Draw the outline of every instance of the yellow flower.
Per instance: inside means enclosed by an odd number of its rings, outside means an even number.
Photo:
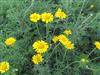
[[[96,41],[95,44],[96,48],[100,50],[100,42],[98,41]]]
[[[32,61],[34,64],[38,64],[43,61],[43,58],[41,54],[37,54],[32,56]]]
[[[10,66],[8,62],[1,62],[0,65],[0,73],[3,73],[9,70]]]
[[[37,53],[43,53],[47,51],[48,49],[48,43],[44,41],[40,40],[41,41],[35,41],[37,42],[33,43],[32,47],[36,50]]]
[[[52,39],[52,40],[55,44],[58,40],[58,36],[54,36]]]
[[[71,35],[72,33],[72,31],[70,30],[65,30],[63,33],[67,35]]]
[[[58,36],[59,41],[63,44],[66,44],[64,43],[69,41],[69,39],[64,35],[62,34]]]
[[[40,15],[36,13],[34,13],[30,15],[30,21],[34,22],[38,22],[36,21],[40,20]]]
[[[63,19],[68,17],[69,16],[65,14],[62,10],[63,9],[58,8],[57,12],[55,14],[56,17],[59,18]]]
[[[48,23],[53,21],[53,15],[50,13],[46,13],[46,12],[42,14],[41,15],[41,20],[46,23]]]
[[[14,45],[14,44],[16,41],[17,40],[13,37],[9,37],[9,38],[5,40],[5,44],[9,46]]]
[[[59,41],[67,48],[70,49],[74,49],[74,45],[73,42],[72,44],[70,40],[69,42],[69,39],[64,35],[62,34],[58,36]]]
[[[74,44],[69,41],[65,43],[64,46],[68,49],[74,49]]]

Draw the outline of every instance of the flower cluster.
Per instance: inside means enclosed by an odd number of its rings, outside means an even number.
[[[35,23],[41,19],[42,22],[48,23],[53,21],[54,17],[52,14],[53,13],[45,12],[41,14],[36,13],[32,13],[30,16],[30,21],[34,22]],[[58,8],[57,12],[55,13],[55,17],[62,19],[69,17],[67,16],[69,15],[67,15],[63,12],[61,8]]]
[[[9,62],[3,61],[4,62],[0,62],[0,73],[4,73],[9,70],[10,66]],[[13,46],[15,44],[16,40],[16,38],[12,37],[7,38],[4,42],[7,46]]]
[[[32,61],[34,64],[37,64],[43,61],[42,53],[44,53],[47,52],[49,46],[48,46],[48,43],[42,40],[39,40],[33,43],[32,47],[33,47],[33,49],[35,49],[36,52],[38,53],[35,55],[32,56]],[[52,22],[54,18],[54,16],[51,13],[45,12],[41,14],[38,14],[38,13],[34,13],[30,15],[30,21],[32,21],[32,22],[36,22],[38,21],[41,20],[42,22],[49,23],[49,22]],[[55,17],[63,19],[67,17],[67,15],[62,11],[62,9],[59,8],[55,14]],[[55,36],[54,41],[56,42],[58,40],[57,38],[59,38]],[[56,40],[57,39],[57,40]],[[56,41],[55,41],[56,40]]]
[[[38,53],[37,54],[32,56],[32,61],[34,64],[38,64],[38,63],[43,61],[42,53],[43,53],[47,52],[49,45],[48,47],[48,43],[42,40],[37,40],[39,41],[34,42],[32,46],[34,48],[32,49],[36,49],[34,50]]]
[[[4,61],[2,62],[0,62],[0,73],[3,73],[9,70],[10,66],[10,64],[8,62]]]
[[[0,62],[0,73],[3,73],[9,70],[10,66],[9,62],[3,61],[4,62]],[[7,38],[4,42],[7,46],[13,46],[15,44],[16,40],[16,38],[12,37]]]
[[[67,36],[72,34],[72,31],[70,30],[66,30],[65,29],[64,34],[61,34],[57,36],[54,36],[52,39],[53,42],[56,43],[58,41],[66,47],[64,48],[70,49],[74,49],[74,44],[68,39],[69,38],[64,35],[65,33]]]

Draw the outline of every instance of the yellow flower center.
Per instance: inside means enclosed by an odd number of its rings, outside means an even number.
[[[39,49],[43,49],[45,47],[44,44],[40,44],[38,47]]]

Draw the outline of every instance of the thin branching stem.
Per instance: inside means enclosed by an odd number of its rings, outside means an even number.
[[[48,58],[50,58],[54,52],[56,48],[61,44],[59,42],[53,49],[51,53]]]
[[[88,58],[96,49],[95,47],[88,55]]]
[[[73,64],[81,62],[79,61],[75,61],[69,64],[64,68],[60,71],[63,71]]]
[[[94,57],[96,58],[89,60],[92,61],[93,61],[100,58],[100,55],[99,57]]]
[[[39,33],[39,38],[42,39],[42,38],[39,28],[38,24],[36,24],[38,35]]]

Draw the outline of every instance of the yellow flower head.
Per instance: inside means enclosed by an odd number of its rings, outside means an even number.
[[[10,66],[8,62],[1,62],[0,65],[0,73],[4,73],[4,72],[8,71]]]
[[[10,46],[15,45],[13,44],[17,41],[16,40],[14,37],[10,37],[6,39],[5,42],[6,45]]]
[[[96,48],[100,50],[100,42],[98,41],[96,41],[95,44]]]
[[[37,42],[33,43],[32,47],[36,50],[37,53],[43,53],[47,51],[48,49],[48,43],[44,41],[40,40],[41,41],[35,41]]]
[[[63,9],[58,8],[57,12],[55,14],[56,17],[59,18],[63,19],[68,17],[69,16],[65,14],[62,10]]]
[[[46,13],[46,12],[42,14],[41,15],[41,20],[46,23],[48,23],[53,21],[53,15],[50,13]]]
[[[72,33],[72,31],[70,30],[65,30],[63,33],[67,35],[71,35]]]
[[[75,44],[71,43],[71,41],[69,41],[65,43],[64,46],[68,49],[74,49],[74,45]]]
[[[36,13],[34,13],[30,15],[30,21],[34,22],[38,22],[36,21],[40,20],[40,15]]]
[[[33,56],[32,57],[32,61],[34,64],[38,64],[43,61],[43,58],[41,54],[37,54]]]
[[[58,36],[54,36],[52,39],[52,40],[55,44],[58,40]]]
[[[59,41],[63,44],[66,44],[64,43],[69,41],[69,39],[64,35],[62,34],[58,36]]]

